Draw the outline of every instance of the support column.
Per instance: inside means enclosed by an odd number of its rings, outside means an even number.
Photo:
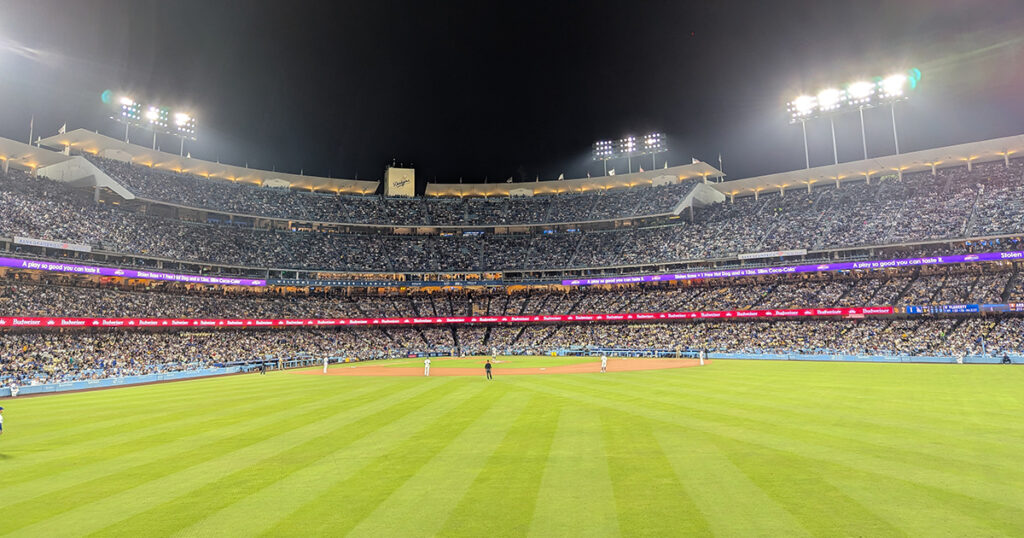
[[[4,159],[2,169],[3,167],[3,173],[6,174],[9,172],[9,159]]]
[[[900,153],[898,141],[898,135],[896,123],[895,112],[895,102],[894,100],[891,106],[892,122],[894,134],[895,152],[896,155],[899,155]]]
[[[100,188],[98,185],[94,185],[93,190],[93,199],[94,203],[99,203],[100,201]]]
[[[807,191],[809,195],[812,191],[812,182],[808,181],[807,184]]]
[[[871,178],[870,173],[866,172],[864,174],[866,185],[870,185],[871,183]]]
[[[785,195],[785,186],[781,186],[781,184],[779,187],[780,197],[784,197]]]
[[[689,206],[689,212],[691,224],[694,222],[694,211],[692,203]]]
[[[868,154],[866,146],[866,138],[865,125],[863,111],[863,107],[859,107],[860,119],[862,135],[862,143],[864,160],[868,160]]]
[[[968,172],[971,172],[972,170],[972,160],[973,159],[969,158],[967,160],[967,166]]]
[[[935,163],[931,163],[931,168],[933,177],[937,176],[936,165]]]
[[[756,201],[760,200],[759,199],[759,190],[754,190],[755,200]]]
[[[837,190],[841,188],[841,179],[837,177],[834,179],[836,186]]]
[[[735,194],[733,193],[734,194],[729,194],[730,200],[730,204],[734,204],[734,200]]]
[[[806,120],[801,120],[805,153],[805,168],[809,170],[809,152],[807,140],[806,127]]]
[[[1009,163],[1008,152],[1006,152],[1002,155],[1004,155],[1004,164],[1006,168],[1009,168]]]
[[[837,144],[836,139],[834,125],[834,118],[830,116],[830,121],[832,138],[834,155],[834,164],[838,164]]]
[[[897,170],[898,174],[898,178],[901,182],[903,178],[902,169],[899,169]]]

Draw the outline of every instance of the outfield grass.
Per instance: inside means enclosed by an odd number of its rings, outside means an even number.
[[[1024,535],[1024,367],[721,361],[702,368],[621,373],[499,377],[381,378],[276,374],[241,376],[5,401],[5,430],[0,440],[0,534],[32,536],[115,535],[247,536],[255,534],[389,536],[464,535],[480,536],[723,535],[916,535]]]

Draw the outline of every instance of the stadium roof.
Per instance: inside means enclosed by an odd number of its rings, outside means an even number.
[[[69,145],[73,150],[93,154],[122,154],[134,163],[166,170],[234,181],[247,182],[262,185],[267,182],[274,186],[286,184],[292,188],[347,194],[373,194],[378,189],[379,181],[353,180],[328,178],[254,169],[175,155],[132,144],[83,129],[79,129],[42,139],[41,145],[59,150]]]
[[[72,158],[63,154],[5,138],[0,138],[0,161],[9,161],[11,166],[22,169],[34,169],[66,161]]]
[[[690,164],[635,173],[575,179],[514,182],[453,184],[430,183],[426,186],[425,196],[482,197],[520,195],[530,196],[535,195],[554,194],[625,188],[653,184],[659,179],[669,177],[674,181],[695,178],[718,178],[722,173],[707,163],[698,161]]]
[[[821,183],[847,179],[864,179],[866,174],[874,177],[927,170],[960,166],[964,166],[968,163],[987,162],[1024,155],[1024,134],[1007,137],[901,154],[780,173],[722,182],[713,186],[726,195],[747,196],[756,193],[776,192],[784,188],[806,188],[807,184]]]

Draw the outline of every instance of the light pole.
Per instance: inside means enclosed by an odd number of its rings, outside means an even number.
[[[657,168],[656,154],[667,151],[665,144],[665,136],[659,133],[652,133],[642,136],[639,141],[636,136],[627,136],[614,141],[608,140],[598,141],[593,144],[593,159],[603,161],[605,174],[608,175],[607,161],[611,159],[627,158],[627,171],[632,174],[632,156],[652,155],[652,167]]]
[[[865,128],[864,115],[863,111],[864,107],[862,105],[859,109],[860,122],[862,135],[862,143],[864,160],[867,160],[868,156],[866,145],[866,133]]]
[[[864,109],[879,106],[890,105],[896,155],[900,155],[895,109],[896,102],[908,98],[908,90],[916,89],[922,74],[916,68],[903,73],[897,73],[884,78],[878,77],[872,81],[862,80],[850,84],[843,89],[827,88],[814,95],[800,95],[787,104],[791,115],[790,124],[800,122],[804,138],[805,166],[809,167],[809,155],[806,128],[806,121],[819,117],[829,117],[833,147],[834,164],[838,164],[838,152],[834,121],[836,115],[857,110],[861,124],[862,146],[864,160],[868,158]]]
[[[802,129],[803,135],[803,140],[805,152],[805,168],[809,170],[809,153],[807,137],[806,128],[806,120],[801,120]]]
[[[838,160],[837,147],[835,132],[834,121],[834,117],[830,116],[830,120],[832,140],[833,145],[834,157],[834,164],[838,164]]]
[[[898,139],[897,124],[896,125],[895,107],[896,101],[893,101],[891,105],[891,114],[893,130],[894,134],[895,154],[898,155],[900,154]]]
[[[134,126],[153,131],[152,149],[156,150],[157,134],[169,134],[180,138],[180,153],[184,155],[184,138],[195,140],[196,124],[196,119],[189,114],[181,112],[173,112],[168,107],[145,105],[126,95],[118,99],[116,112],[110,118],[125,125],[125,142],[128,142],[129,127]]]

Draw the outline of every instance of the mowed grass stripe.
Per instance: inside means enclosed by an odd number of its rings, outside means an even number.
[[[809,459],[835,463],[860,470],[903,479],[925,486],[961,492],[974,497],[1013,508],[1024,505],[1024,490],[1019,483],[1001,483],[1000,476],[988,476],[988,480],[978,480],[962,475],[963,466],[932,470],[927,462],[919,461],[920,466],[909,466],[901,462],[888,459],[886,453],[868,454],[827,446],[813,440],[783,435],[775,427],[753,428],[750,420],[743,425],[736,425],[734,420],[724,415],[686,410],[684,406],[670,404],[652,405],[639,396],[629,398],[619,397],[595,390],[578,389],[574,394],[563,388],[553,388],[531,381],[524,381],[520,385],[541,392],[569,397],[583,404],[617,408],[641,418],[660,421],[714,434],[763,447],[793,452]]]
[[[993,536],[998,535],[1017,536],[1024,535],[1024,522],[1019,511],[1013,511],[1004,506],[985,502],[966,496],[895,479],[882,478],[870,473],[859,472],[837,466],[819,465],[819,471],[823,479],[852,498],[857,500],[879,517],[911,536],[945,535],[952,536]]]
[[[317,535],[344,535],[351,531],[360,521],[368,516],[393,492],[402,485],[479,418],[490,412],[494,404],[505,391],[502,387],[476,381],[470,386],[465,379],[459,383],[471,390],[474,395],[484,389],[478,398],[466,399],[455,408],[428,410],[419,417],[419,423],[403,430],[413,434],[388,444],[387,449],[378,451],[365,461],[361,468],[323,493],[322,499],[344,499],[343,509],[315,498],[268,529],[264,535],[275,536],[288,533],[293,529],[303,528],[305,533]],[[394,520],[391,535],[407,536],[418,531],[418,522],[409,520]]]
[[[394,535],[397,529],[404,529],[411,536],[435,536],[482,471],[507,432],[512,420],[520,414],[531,396],[526,391],[506,391],[501,400],[480,416],[410,478],[396,488],[394,492],[350,532],[348,536],[369,537]]]
[[[94,532],[114,522],[148,509],[152,506],[182,495],[220,477],[250,465],[252,461],[267,458],[320,435],[325,428],[339,427],[371,414],[383,404],[371,402],[352,408],[338,409],[331,400],[321,400],[304,412],[291,414],[280,423],[267,422],[265,417],[254,417],[253,421],[242,425],[250,427],[197,450],[171,455],[131,469],[126,469],[54,494],[12,513],[11,519],[17,518],[18,524],[8,525],[9,519],[4,515],[6,529],[22,529],[26,535],[51,535],[67,533],[71,530],[83,534]],[[421,393],[439,385],[418,384],[400,387],[405,396]],[[36,520],[34,524],[22,528],[28,520]]]
[[[923,472],[948,473],[949,469],[956,468],[962,480],[987,480],[991,487],[996,481],[1005,488],[1015,488],[1024,478],[1024,473],[1018,467],[1012,470],[988,465],[978,452],[974,457],[950,458],[944,455],[943,447],[930,448],[937,440],[926,437],[915,438],[920,442],[915,444],[912,437],[902,443],[880,436],[873,435],[870,430],[859,430],[846,424],[823,421],[813,422],[802,416],[789,414],[781,410],[774,412],[737,406],[713,405],[698,398],[681,399],[662,396],[646,396],[658,392],[653,385],[641,396],[611,384],[607,384],[600,392],[603,396],[642,405],[643,407],[674,411],[684,411],[688,414],[751,430],[803,439],[838,452],[854,451],[859,454],[876,455],[893,464],[902,464],[909,470],[918,469]],[[571,386],[593,391],[590,385],[563,377],[556,386]]]
[[[967,435],[991,451],[1014,451],[1012,440],[1024,441],[1024,428],[1008,432],[1007,425],[1024,425],[1024,417],[1019,412],[1006,416],[992,413],[1007,407],[1002,399],[995,401],[988,398],[989,391],[982,387],[956,384],[955,380],[934,380],[934,384],[942,383],[926,396],[920,395],[917,399],[897,401],[888,397],[888,391],[879,392],[869,379],[852,379],[842,386],[815,390],[806,388],[822,373],[796,371],[780,380],[776,378],[744,383],[731,380],[728,385],[708,387],[701,376],[688,375],[699,370],[689,370],[686,375],[666,376],[656,388],[651,387],[648,379],[629,375],[615,375],[615,383],[659,391],[675,396],[682,390],[696,398],[720,402],[728,407],[761,405],[767,408],[802,414],[817,421],[864,424],[864,430],[880,433],[886,436],[923,434],[952,441],[952,450],[958,449],[962,438]],[[941,392],[948,405],[934,399],[935,391]],[[987,438],[986,434],[996,432],[1000,437]],[[898,365],[872,365],[884,368]],[[979,420],[998,417],[997,421]],[[907,378],[902,386],[914,381]],[[721,363],[715,363],[715,367],[721,368]],[[939,365],[912,365],[926,367]]]
[[[809,532],[788,510],[765,492],[761,487],[723,455],[722,450],[706,435],[687,429],[670,426],[660,426],[655,429],[654,435],[677,477],[689,496],[704,516],[712,533],[724,536],[755,535],[762,536],[809,536]]]
[[[277,506],[287,502],[283,497],[287,495],[310,501],[310,487],[312,482],[320,484],[326,481],[327,473],[309,479],[308,483],[294,483],[286,487],[286,480],[326,457],[333,462],[344,459],[362,462],[366,455],[345,449],[350,445],[375,433],[390,430],[401,435],[414,430],[427,414],[444,414],[473,395],[473,391],[452,383],[435,383],[435,389],[381,406],[377,412],[345,426],[324,431],[321,435],[261,461],[253,461],[249,466],[210,482],[182,496],[169,500],[118,524],[104,529],[104,533],[123,535],[137,535],[149,532],[153,521],[159,521],[162,533],[168,534],[181,531],[194,523],[263,490],[274,492],[279,496],[268,503]],[[334,502],[323,503],[323,499],[334,499],[339,497],[328,495],[317,500],[321,506],[337,507]],[[276,521],[260,510],[264,520],[271,523]],[[246,519],[254,519],[251,512]]]
[[[318,502],[335,510],[343,510],[348,497],[359,495],[358,491],[345,491],[341,497],[330,497],[324,494],[337,483],[351,476],[375,459],[377,452],[391,443],[404,440],[420,431],[441,413],[453,408],[474,395],[482,388],[478,385],[464,385],[455,378],[437,378],[452,380],[452,387],[460,387],[460,391],[437,405],[421,406],[401,419],[386,423],[382,427],[357,433],[349,443],[342,438],[337,445],[325,444],[329,451],[316,460],[262,488],[249,491],[247,495],[196,522],[193,526],[184,529],[176,535],[188,536],[256,535],[264,532],[310,502]]]
[[[987,459],[978,459],[979,447],[962,443],[963,436],[934,435],[929,432],[914,433],[905,428],[883,428],[873,424],[773,406],[769,403],[744,402],[703,394],[686,393],[687,398],[680,398],[680,393],[660,388],[655,384],[625,388],[621,383],[609,382],[601,393],[631,398],[639,390],[644,389],[642,400],[656,406],[671,405],[710,417],[716,416],[746,424],[753,428],[770,427],[776,431],[781,428],[792,430],[795,435],[815,436],[819,441],[846,450],[858,444],[866,452],[881,452],[891,459],[900,459],[910,465],[919,465],[938,470],[966,464],[970,470],[983,476],[1001,473],[1003,481],[1010,483],[1024,480],[1024,470],[1010,458],[995,460],[996,464],[989,464]],[[575,379],[562,379],[564,383],[579,387],[590,386]],[[999,453],[1010,456],[1016,453],[1011,445],[1007,445]],[[887,408],[888,413],[898,415],[900,411]]]
[[[607,408],[600,410],[602,427],[620,528],[628,536],[708,535],[710,531],[707,521],[694,502],[675,476],[666,455],[653,437],[654,423]]]
[[[616,536],[620,534],[615,501],[602,434],[602,424],[600,416],[596,411],[577,408],[567,408],[562,411],[545,467],[529,534],[533,536]]]
[[[251,396],[268,389],[274,376],[233,375],[214,378],[204,378],[147,385],[125,386],[94,391],[49,394],[44,396],[12,399],[10,410],[19,412],[19,423],[30,429],[31,436],[42,439],[47,435],[61,436],[67,432],[66,414],[52,412],[56,410],[65,411],[73,409],[75,415],[88,416],[89,429],[105,427],[111,424],[120,424],[134,416],[125,417],[125,404],[138,403],[143,394],[148,408],[148,417],[169,416],[187,411],[195,406],[197,401],[204,401],[208,398],[220,399],[230,395]],[[188,394],[183,394],[182,382],[188,386]]]
[[[873,509],[873,505],[861,502],[827,481],[821,470],[828,467],[817,460],[803,457],[796,453],[719,438],[716,443],[736,466],[776,502],[781,505],[800,522],[801,526],[816,535],[829,536],[903,536],[905,531],[882,518]]]
[[[501,443],[495,450],[468,490],[451,513],[439,533],[443,535],[478,536],[491,534],[498,530],[500,535],[523,535],[528,532],[537,500],[541,480],[558,420],[562,402],[558,399],[535,394],[520,414],[515,419]]]
[[[146,420],[145,414],[133,414],[143,426],[131,428],[101,436],[89,436],[84,441],[73,435],[65,442],[37,442],[38,452],[18,456],[13,460],[22,464],[5,471],[4,475],[11,487],[42,477],[54,476],[69,470],[80,472],[84,466],[110,465],[109,461],[133,452],[148,450],[154,446],[169,442],[180,441],[248,419],[259,413],[266,413],[266,400],[248,396],[243,399],[232,398],[205,402],[204,406],[196,406],[195,412],[175,414],[173,420]],[[308,392],[300,387],[287,393],[291,398],[278,393],[276,403],[277,412],[308,399]],[[0,487],[0,506],[5,505],[6,487]],[[30,433],[18,430],[18,440],[28,441]],[[188,431],[189,436],[183,437],[182,430]]]
[[[43,505],[52,510],[60,508],[66,509],[73,506],[65,503],[47,502],[36,498],[49,494],[69,497],[79,502],[100,496],[100,491],[108,491],[114,483],[109,477],[127,474],[168,459],[178,459],[172,465],[181,465],[181,455],[203,451],[232,437],[267,428],[266,421],[284,421],[309,410],[319,411],[326,405],[350,405],[364,397],[373,399],[395,392],[396,386],[370,387],[338,395],[325,401],[309,401],[308,396],[305,404],[288,408],[280,408],[275,412],[267,414],[260,409],[266,408],[266,400],[260,400],[250,409],[224,416],[219,416],[209,422],[183,423],[147,443],[139,441],[113,444],[109,448],[109,452],[92,461],[89,454],[71,456],[70,466],[58,466],[36,475],[26,477],[20,482],[12,479],[8,486],[0,488],[0,519],[7,513],[9,503],[31,504],[36,511]],[[78,485],[94,483],[101,480],[101,486],[87,486],[85,493],[73,488]],[[18,506],[14,505],[9,510],[26,515]],[[264,421],[253,420],[260,415]],[[68,450],[59,449],[63,455]]]
[[[968,426],[1005,432],[1006,421],[1021,423],[1024,402],[1003,397],[1024,382],[1024,370],[997,365],[887,364],[780,362],[770,361],[716,361],[711,367],[724,370],[729,379],[729,384],[715,383],[715,388],[746,398],[789,401],[797,405],[811,401],[824,413],[848,408],[875,411],[879,402],[902,410],[909,421],[938,429],[959,428]],[[676,380],[688,382],[698,376],[675,376]],[[971,418],[970,424],[963,422],[964,415]],[[695,369],[690,372],[697,373],[703,369]]]

